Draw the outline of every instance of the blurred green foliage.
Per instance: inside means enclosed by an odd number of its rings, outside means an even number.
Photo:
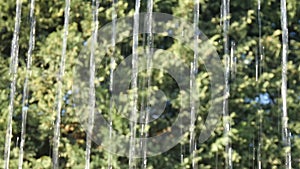
[[[257,168],[257,152],[259,133],[259,121],[262,120],[261,150],[262,168],[283,169],[285,158],[281,136],[281,98],[280,94],[281,76],[281,43],[280,2],[273,0],[264,0],[261,5],[262,31],[262,44],[264,48],[264,59],[262,63],[262,72],[257,82],[255,78],[255,59],[258,49],[258,19],[257,2],[248,0],[244,1],[230,0],[230,25],[229,38],[236,43],[237,70],[235,78],[231,80],[230,85],[229,112],[232,126],[230,135],[233,151],[233,167],[242,169]],[[35,12],[36,18],[36,46],[33,52],[33,63],[29,86],[29,106],[27,122],[24,162],[24,168],[51,168],[53,129],[55,114],[57,75],[59,71],[62,44],[64,13],[64,2],[57,0],[48,1],[36,0]],[[66,67],[63,83],[63,90],[67,97],[64,102],[61,127],[60,158],[60,167],[65,168],[84,168],[85,158],[85,141],[86,135],[76,115],[76,109],[72,104],[72,94],[67,93],[72,90],[74,71],[76,60],[92,32],[92,11],[91,2],[86,0],[71,0],[71,6],[67,52]],[[289,43],[288,76],[288,94],[287,98],[292,147],[292,158],[293,168],[300,168],[300,75],[300,0],[289,0],[287,4],[288,13]],[[4,152],[5,138],[11,77],[9,73],[10,51],[14,26],[15,2],[0,0],[0,74],[1,78],[0,87],[0,136],[0,152]],[[21,129],[22,93],[25,76],[30,27],[29,16],[30,0],[24,0],[22,7],[22,18],[19,45],[20,43],[19,61],[17,83],[17,91],[14,104],[13,127],[10,168],[17,168]],[[210,138],[205,143],[198,145],[197,160],[199,167],[205,169],[225,167],[225,141],[223,136],[223,126],[220,122]],[[222,29],[220,25],[220,1],[214,1],[200,0],[200,15],[199,28],[205,33],[217,50],[221,58],[223,54]],[[188,138],[167,152],[157,156],[148,158],[148,168],[191,168],[191,159],[188,152]],[[154,11],[170,14],[193,22],[193,1],[183,0],[156,0],[154,4]],[[205,118],[210,106],[209,75],[205,70],[204,63],[200,63],[199,73],[196,80],[200,82],[199,90],[201,91],[198,121]],[[171,78],[163,77],[164,72],[154,71],[153,85],[166,91],[173,107],[164,111],[177,111],[179,107],[178,102],[171,97],[179,92]],[[179,42],[170,40],[166,37],[155,35],[155,47],[164,49],[179,57],[187,58],[192,56],[192,51],[181,46]],[[104,81],[98,89],[97,96],[105,101],[100,106],[104,115],[108,112],[109,93],[108,84],[104,83],[109,77],[108,58],[99,69],[99,78]],[[92,168],[107,168],[108,154],[101,146],[94,144],[92,149],[91,160]],[[99,11],[99,28],[111,21],[111,1],[101,1]],[[150,135],[156,135],[172,123],[172,117],[165,116],[150,126]],[[117,5],[118,17],[132,15],[134,10],[134,1],[119,1]],[[121,58],[130,55],[132,39],[129,38],[120,43],[116,52]],[[114,129],[129,134],[128,122],[114,113]],[[128,162],[127,158],[113,155],[113,168],[128,168]],[[146,12],[146,1],[142,1],[141,12]],[[199,121],[195,133],[200,134],[201,128]],[[3,153],[0,153],[0,166],[3,166]],[[180,163],[180,155],[182,151],[184,155],[184,162]]]

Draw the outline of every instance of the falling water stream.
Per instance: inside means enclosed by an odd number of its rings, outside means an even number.
[[[21,18],[21,14],[22,0],[17,0],[16,3],[16,10],[15,25],[12,42],[11,51],[11,55],[10,72],[12,79],[10,86],[10,93],[9,110],[7,122],[7,127],[5,143],[4,162],[4,169],[9,169],[10,151],[12,135],[12,119],[14,111],[14,102],[16,89],[17,73],[18,64],[19,46],[19,37]]]
[[[228,100],[230,93],[229,79],[230,71],[230,66],[229,45],[229,39],[228,35],[230,20],[229,12],[229,8],[230,0],[222,0],[221,20],[223,21],[223,29],[224,47],[224,51],[225,71],[225,75],[224,73],[225,79],[224,99],[223,104],[223,110],[224,136],[226,140],[226,148],[225,146],[226,152],[225,158],[226,168],[228,169],[232,169],[232,153],[231,142],[229,137],[230,129],[230,117],[228,113]]]
[[[30,7],[30,33],[29,46],[27,56],[27,62],[25,80],[23,90],[22,110],[22,120],[21,137],[20,146],[19,157],[19,161],[18,168],[21,169],[22,169],[23,164],[24,148],[25,143],[26,123],[28,107],[28,86],[29,78],[31,75],[32,54],[33,49],[34,51],[35,39],[35,24],[36,22],[34,16],[34,12],[35,0],[31,0]]]
[[[142,123],[141,128],[141,138],[147,138],[148,134],[148,132],[146,129],[148,122],[150,106],[150,102],[151,88],[150,90],[151,84],[151,77],[152,71],[151,73],[152,61],[153,48],[152,50],[153,45],[152,24],[153,1],[154,0],[147,0],[147,16],[145,24],[146,31],[148,34],[146,41],[146,47],[145,51],[146,59],[146,65],[147,77],[146,75],[147,80],[147,84],[146,103],[146,108],[141,108],[141,119]],[[145,139],[141,139],[140,148],[141,146],[142,156],[142,163],[141,167],[142,169],[146,169],[147,167],[147,140]],[[141,103],[144,104],[144,102]]]
[[[109,141],[112,142],[113,140],[112,141],[113,127],[112,129],[113,125],[112,116],[113,103],[113,99],[114,98],[110,97],[110,101],[109,116]],[[113,79],[114,74],[114,70],[115,60],[113,56],[112,57],[110,63],[110,82],[109,89],[111,94],[113,91],[114,77]],[[112,155],[111,153],[112,149],[111,145],[109,145],[110,147],[109,146],[108,161],[108,169],[112,169]]]
[[[252,148],[253,146],[252,153],[252,168],[255,168],[255,163],[256,157],[255,153],[256,154],[255,142],[253,138],[252,143]]]
[[[258,120],[259,127],[258,132],[258,140],[257,155],[257,168],[260,169],[261,169],[262,161],[261,157],[262,155],[261,156],[262,140],[262,111],[260,108],[258,111],[258,117],[259,115]]]
[[[229,81],[235,79],[237,72],[237,58],[235,55],[235,43],[230,41],[229,34],[230,18],[229,14],[230,10],[230,0],[221,0],[222,4],[220,13],[223,36],[224,58],[225,71],[224,73],[225,79],[223,109],[223,119],[225,146],[225,169],[232,169],[232,148],[230,136],[231,129],[230,116],[228,109],[228,101],[230,94],[230,85]],[[129,162],[128,164],[130,169],[137,168],[137,163],[135,159],[140,150],[142,159],[141,168],[147,169],[147,144],[146,139],[141,139],[140,143],[136,143],[138,108],[138,90],[141,90],[138,86],[138,58],[139,60],[138,47],[140,0],[135,0],[135,7],[133,29],[132,60],[131,90],[132,88],[130,123]],[[282,121],[281,131],[285,157],[285,169],[292,169],[291,144],[291,135],[288,125],[287,96],[287,86],[288,36],[286,0],[280,0],[281,12],[282,46],[282,81],[281,88],[282,106],[281,123]],[[21,16],[22,0],[16,0],[16,9],[15,24],[11,48],[10,72],[11,78],[9,104],[9,109],[7,121],[7,128],[5,141],[4,162],[4,169],[9,169],[12,135],[12,120],[14,113],[14,104],[16,92],[17,75],[19,51],[19,36],[21,20]],[[197,163],[197,144],[195,138],[195,126],[197,107],[194,94],[197,89],[196,80],[196,76],[198,72],[198,65],[199,53],[198,49],[199,37],[199,10],[200,12],[199,0],[194,0],[193,22],[194,34],[194,56],[190,66],[190,102],[189,151],[191,156],[193,169],[198,168]],[[52,164],[54,169],[60,168],[59,163],[59,152],[60,134],[61,116],[63,100],[63,87],[65,68],[69,21],[70,9],[70,0],[65,0],[63,38],[61,56],[57,81],[57,90],[56,117],[54,127],[54,131],[52,155]],[[99,0],[92,0],[93,12],[93,32],[91,41],[89,71],[90,75],[89,84],[89,109],[88,126],[86,138],[85,165],[85,169],[90,169],[91,153],[91,148],[92,142],[91,137],[93,130],[96,99],[95,96],[95,49],[97,44],[98,26]],[[147,124],[149,119],[151,89],[152,61],[154,37],[152,24],[153,0],[147,0],[147,14],[145,27],[147,33],[145,47],[145,51],[147,70],[146,79],[143,88],[146,84],[147,92],[141,106],[141,127],[140,138],[148,138]],[[34,9],[35,11],[35,0],[30,0],[30,34],[27,54],[26,73],[23,89],[22,108],[22,119],[18,169],[23,168],[27,112],[28,111],[29,83],[31,75],[32,55],[35,45],[35,35],[36,23]],[[109,112],[109,139],[113,142],[113,103],[112,94],[114,90],[114,74],[116,63],[114,56],[116,48],[117,8],[118,0],[112,0],[112,37],[111,35],[113,53],[110,59],[110,68],[109,91],[110,95]],[[258,131],[255,131],[254,137],[249,146],[249,164],[254,168],[261,169],[263,161],[262,157],[263,113],[264,112],[257,101],[257,115]],[[255,57],[255,77],[258,96],[261,93],[259,84],[263,72],[264,50],[262,39],[262,27],[261,0],[257,0],[258,42],[257,51]],[[109,151],[107,169],[113,169],[113,164],[112,155]],[[184,158],[185,148],[182,144],[180,154],[181,164],[184,164]],[[219,168],[220,155],[217,151],[215,157],[215,167]],[[140,144],[140,149],[136,150],[137,144]]]
[[[258,31],[259,35],[258,40],[258,52],[255,57],[255,74],[256,80],[257,82],[259,77],[262,73],[263,69],[263,62],[264,58],[263,53],[262,36],[262,28],[261,11],[261,0],[258,0],[257,3],[257,13],[258,27]]]
[[[257,83],[259,76],[259,57],[257,52],[256,51],[255,58],[255,80]]]
[[[258,24],[259,30],[258,29],[259,33],[259,42],[258,40],[259,48],[258,52],[259,56],[259,75],[261,75],[263,70],[263,63],[264,57],[263,52],[262,37],[262,27],[261,12],[261,0],[258,0],[257,13]]]
[[[136,139],[137,111],[138,91],[137,87],[138,71],[138,44],[139,24],[139,16],[140,4],[140,0],[136,0],[135,2],[135,6],[133,31],[133,35],[132,56],[132,87],[131,85],[132,91],[132,109],[130,117],[130,135],[129,156],[129,169],[132,169],[136,167],[135,160],[134,160],[136,152],[135,148],[136,144]]]
[[[287,21],[287,17],[286,0],[281,0],[281,5],[280,3],[281,9],[281,18],[282,38],[282,84],[281,88],[282,104],[282,139],[284,146],[286,150],[285,151],[285,165],[286,169],[291,169],[291,159],[290,140],[288,126],[288,122],[287,101],[287,64],[288,44],[288,34]]]
[[[112,44],[111,43],[113,49],[111,58],[110,59],[110,81],[109,86],[110,96],[109,115],[109,139],[110,143],[112,141],[113,127],[112,129],[113,123],[112,119],[113,101],[113,97],[111,96],[113,92],[114,88],[113,89],[114,83],[114,74],[115,60],[114,56],[115,52],[116,40],[116,30],[117,8],[116,8],[118,0],[112,0],[112,38],[111,36]],[[112,169],[112,160],[111,147],[109,147],[110,152],[108,154],[108,169]]]
[[[256,55],[256,82],[258,98],[261,91],[259,90],[260,88],[258,81],[259,76],[261,76],[262,70],[262,62],[263,58],[262,51],[262,40],[261,19],[261,0],[258,0],[257,10],[258,28],[259,35],[258,42],[258,52]],[[258,122],[259,126],[258,133],[257,138],[258,136],[257,159],[257,168],[260,169],[261,169],[262,161],[261,157],[262,137],[262,111],[258,102]]]
[[[193,93],[196,92],[193,90],[197,90],[195,88],[195,72],[194,74],[195,68],[195,63],[193,62],[191,62],[190,75],[190,87],[191,93],[190,102],[191,110],[190,117],[191,115],[190,126],[190,132],[189,149],[192,160],[192,167],[193,169],[197,168],[196,159],[196,154],[195,133],[194,129],[195,127],[195,109],[196,109],[195,105],[195,101]]]
[[[192,167],[193,169],[197,168],[196,157],[196,153],[195,134],[195,128],[196,112],[197,110],[195,102],[195,98],[194,93],[196,93],[197,88],[196,83],[196,76],[198,72],[198,60],[199,54],[198,50],[199,30],[198,26],[199,24],[199,0],[194,0],[194,21],[193,25],[194,29],[194,56],[193,61],[191,65],[190,87],[191,92],[190,90],[191,95],[190,100],[190,105],[191,109],[190,116],[190,141],[190,153],[192,157]]]
[[[89,109],[88,128],[88,133],[86,136],[86,156],[85,169],[89,169],[90,167],[91,144],[92,140],[91,140],[94,124],[95,104],[95,56],[95,48],[97,43],[98,25],[98,16],[99,0],[92,0],[93,10],[93,32],[92,36],[90,60],[89,70],[90,74],[89,85]]]
[[[237,59],[235,55],[235,42],[233,41],[231,42],[230,55],[230,68],[231,76],[230,76],[232,80],[234,80],[236,75],[236,71],[237,65],[236,66],[237,62]]]
[[[56,122],[55,123],[54,129],[53,148],[53,167],[54,169],[58,169],[59,167],[59,151],[60,133],[61,113],[62,104],[63,92],[63,79],[65,71],[66,50],[67,46],[68,28],[69,22],[70,4],[70,0],[65,0],[65,7],[64,26],[64,30],[63,39],[62,50],[60,66],[59,71],[58,79],[57,98]]]

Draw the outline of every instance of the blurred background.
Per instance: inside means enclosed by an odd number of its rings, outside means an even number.
[[[192,157],[189,150],[189,133],[185,133],[185,138],[176,146],[160,155],[147,158],[147,168],[171,169],[180,168],[193,168],[192,161],[196,161],[198,168],[209,169],[228,168],[228,146],[231,147],[231,157],[232,167],[242,169],[270,168],[275,169],[287,168],[286,163],[286,152],[290,152],[292,168],[300,168],[300,59],[300,0],[288,0],[287,5],[288,48],[287,75],[287,94],[288,130],[289,146],[285,145],[282,136],[283,117],[283,102],[281,94],[282,70],[282,34],[280,0],[262,0],[259,8],[259,1],[247,0],[231,0],[229,13],[230,23],[228,29],[228,48],[232,52],[234,69],[231,69],[229,81],[230,95],[228,99],[228,111],[230,126],[228,137],[224,137],[224,126],[221,120],[209,139],[196,147],[196,157]],[[19,54],[15,97],[13,101],[14,109],[12,119],[12,134],[10,150],[10,168],[18,168],[22,123],[22,110],[27,109],[26,140],[24,147],[23,168],[30,168],[39,169],[52,167],[54,131],[57,106],[61,55],[63,46],[65,2],[60,0],[47,1],[43,0],[36,0],[34,12],[36,22],[35,39],[35,47],[32,53],[32,62],[28,85],[28,104],[22,106],[24,81],[26,77],[26,68],[30,36],[31,21],[30,16],[30,0],[23,0],[19,40]],[[65,72],[62,83],[62,97],[59,154],[59,168],[84,168],[86,160],[86,134],[76,114],[77,109],[73,99],[74,72],[80,52],[87,46],[87,42],[93,32],[93,6],[91,1],[83,0],[72,0],[70,4],[70,11],[66,53]],[[9,117],[10,85],[13,77],[10,73],[11,51],[16,11],[16,2],[0,0],[0,120],[0,166],[4,165],[5,138]],[[152,70],[152,87],[161,89],[166,94],[165,108],[162,114],[153,114],[152,118],[158,118],[149,124],[148,136],[155,136],[167,130],[177,117],[180,106],[176,97],[179,91],[176,81],[165,72],[158,70]],[[216,49],[221,59],[225,64],[223,26],[220,12],[222,8],[221,1],[200,0],[199,21],[198,26]],[[109,120],[110,104],[110,92],[109,88],[110,68],[110,51],[106,51],[105,58],[97,68],[96,74],[99,81],[96,87],[96,94],[100,102],[98,106],[105,117]],[[199,97],[200,103],[195,125],[196,139],[202,128],[200,121],[205,119],[210,107],[210,79],[203,63],[199,62],[199,67],[196,79],[200,93]],[[194,23],[194,2],[186,0],[154,0],[153,5],[153,12],[167,13]],[[98,12],[99,29],[112,21],[112,12],[115,11],[118,17],[133,16],[136,2],[118,0],[114,11],[112,7],[112,0],[100,1]],[[90,168],[106,168],[110,165],[114,168],[128,168],[128,158],[110,155],[101,145],[91,144]],[[193,51],[185,47],[179,42],[165,35],[157,35],[153,34],[154,48],[166,50],[172,55],[189,60],[193,57]],[[132,53],[133,38],[129,37],[117,44],[114,51],[117,64]],[[113,110],[112,120],[114,129],[127,136],[130,132],[130,125],[127,119],[120,116],[117,111]],[[139,48],[144,49],[146,34],[139,34]],[[138,86],[142,86],[145,75],[145,71],[139,73]],[[141,1],[140,12],[147,12],[147,1]],[[136,159],[136,168],[141,168],[143,159]],[[143,98],[143,92],[139,92],[139,98]],[[143,101],[139,100],[139,107]]]

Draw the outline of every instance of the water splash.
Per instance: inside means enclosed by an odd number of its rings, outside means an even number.
[[[228,34],[230,21],[229,15],[230,7],[229,9],[230,0],[222,0],[221,19],[222,22],[223,20],[223,30],[224,46],[224,50],[225,70],[225,74],[224,72],[225,78],[225,86],[224,93],[223,110],[224,136],[226,140],[226,156],[225,154],[226,161],[225,161],[227,169],[232,169],[232,150],[229,136],[230,130],[230,123],[228,111],[228,99],[230,94],[229,87],[230,64],[229,47],[229,38]]]
[[[132,111],[130,117],[130,133],[129,162],[129,169],[133,169],[136,165],[134,160],[135,156],[136,135],[137,115],[137,105],[138,95],[137,91],[138,67],[138,43],[139,23],[139,16],[140,4],[140,0],[136,0],[135,3],[134,21],[133,30],[133,35],[132,56],[132,85],[131,87],[133,91],[132,97],[133,95],[132,106]]]
[[[95,104],[95,57],[94,59],[95,51],[95,46],[97,42],[98,26],[98,16],[99,0],[92,0],[93,10],[93,30],[91,46],[90,63],[89,67],[90,66],[89,91],[89,110],[88,125],[88,129],[86,137],[86,148],[85,169],[89,169],[90,168],[90,164],[91,144],[91,137],[93,133],[94,122]]]
[[[30,32],[29,47],[27,55],[27,60],[26,73],[24,85],[23,90],[22,110],[22,120],[21,137],[20,146],[19,157],[19,161],[18,168],[21,169],[22,169],[23,164],[24,148],[25,143],[26,123],[28,107],[28,86],[29,78],[31,75],[32,54],[33,49],[34,51],[35,39],[35,26],[36,22],[34,16],[34,14],[35,0],[31,0],[30,7]]]
[[[52,158],[53,167],[54,169],[58,169],[59,167],[59,149],[60,133],[61,113],[63,93],[62,91],[63,83],[63,79],[65,70],[66,50],[67,46],[68,28],[69,22],[70,4],[70,0],[65,0],[65,8],[64,25],[64,29],[63,42],[61,59],[59,72],[58,79],[57,100],[56,120],[54,128],[53,148],[53,160]]]
[[[291,169],[291,153],[289,145],[290,140],[288,128],[288,122],[287,101],[287,63],[288,43],[288,36],[287,19],[286,0],[281,0],[280,2],[281,10],[281,18],[282,38],[282,83],[281,88],[282,104],[282,111],[283,109],[282,116],[282,137],[283,143],[286,149],[287,149],[285,153],[285,168],[287,169]]]
[[[9,110],[8,117],[7,122],[8,120],[7,126],[5,142],[4,161],[4,169],[8,169],[9,167],[10,156],[10,152],[12,133],[12,118],[14,110],[14,102],[16,86],[17,74],[18,61],[19,49],[19,34],[20,30],[21,14],[22,1],[21,0],[17,0],[16,3],[16,10],[15,25],[12,42],[11,49],[11,56],[10,69],[10,73],[12,76],[11,86],[10,91],[10,95]]]

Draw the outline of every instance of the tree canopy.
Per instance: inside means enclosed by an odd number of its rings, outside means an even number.
[[[236,71],[232,71],[232,75],[230,79],[230,95],[228,101],[228,112],[230,116],[231,129],[229,135],[231,142],[233,167],[242,169],[257,168],[259,153],[263,168],[284,169],[286,148],[282,141],[282,127],[281,70],[282,39],[280,3],[274,0],[262,0],[261,5],[261,11],[257,10],[258,2],[248,0],[244,1],[230,0],[230,15],[229,36],[230,44],[234,44],[234,56],[236,60]],[[62,42],[64,19],[64,1],[55,0],[49,1],[36,0],[35,5],[36,33],[35,49],[32,54],[31,76],[29,78],[29,100],[26,131],[25,151],[23,168],[51,168],[54,126],[56,114],[58,76],[62,46]],[[93,31],[92,2],[85,0],[72,0],[70,10],[69,35],[68,33],[65,72],[63,79],[63,100],[60,129],[61,133],[59,151],[59,162],[61,168],[84,168],[85,162],[86,134],[78,116],[78,109],[74,102],[74,93],[73,86],[75,81],[78,58],[87,47]],[[300,106],[300,75],[300,1],[290,0],[287,3],[288,25],[289,35],[287,100],[288,120],[291,143],[292,168],[300,168],[300,118],[299,114]],[[0,74],[1,78],[0,89],[0,135],[0,152],[4,152],[5,138],[7,123],[11,79],[10,71],[11,44],[13,35],[16,10],[16,2],[0,0]],[[19,44],[19,58],[13,118],[13,131],[10,160],[10,168],[17,168],[18,163],[22,117],[22,104],[23,88],[26,72],[27,54],[30,31],[30,21],[29,17],[30,5],[30,0],[23,0]],[[164,113],[158,118],[152,121],[149,127],[149,136],[154,136],[167,131],[177,117],[180,107],[178,82],[162,70],[152,70],[152,89],[161,89],[166,96]],[[209,140],[197,145],[196,160],[200,168],[225,168],[226,148],[226,139],[223,135],[224,128],[221,117]],[[199,29],[206,35],[210,42],[216,49],[222,61],[224,61],[223,37],[220,13],[221,1],[200,0],[200,8]],[[184,133],[185,139],[168,151],[156,156],[148,157],[147,168],[191,168],[191,157],[189,151],[189,133]],[[109,83],[111,51],[107,50],[104,58],[96,68],[97,82],[96,95],[98,99],[97,109],[101,110],[105,118],[109,119],[110,98]],[[200,61],[197,77],[200,103],[198,109],[195,133],[198,137],[203,127],[201,123],[206,117],[211,106],[210,102],[211,86],[210,75],[206,70],[204,63]],[[158,49],[153,54],[163,58],[162,50],[174,57],[182,58],[189,66],[193,56],[193,51],[177,40],[172,39],[167,35],[154,34],[154,48]],[[153,7],[153,12],[167,13],[192,23],[194,6],[193,1],[183,0],[156,0]],[[94,143],[92,147],[91,160],[91,168],[107,168],[109,153],[100,145]],[[120,64],[121,60],[132,54],[132,37],[128,37],[117,43],[114,53],[116,63]],[[112,21],[112,1],[100,1],[98,19],[100,28],[106,25]],[[129,135],[129,122],[114,108],[112,117],[113,128],[124,135]],[[132,16],[134,12],[134,1],[126,1],[118,0],[116,10],[118,18]],[[258,79],[256,81],[256,59],[259,54],[259,29],[258,18],[259,14],[261,18],[261,40],[263,58],[259,65]],[[112,155],[112,162],[113,168],[128,168],[128,158]],[[139,74],[139,85],[143,87],[146,72],[142,70]],[[139,50],[143,51],[143,39],[147,35],[141,34],[139,38]],[[141,12],[147,12],[147,1],[141,1]],[[0,153],[0,165],[3,166],[3,153]],[[146,92],[139,92],[139,98],[143,98]],[[137,164],[141,166],[141,159],[137,159]],[[175,64],[176,60],[165,61]],[[143,101],[139,99],[139,107]],[[180,160],[183,153],[183,161]]]

